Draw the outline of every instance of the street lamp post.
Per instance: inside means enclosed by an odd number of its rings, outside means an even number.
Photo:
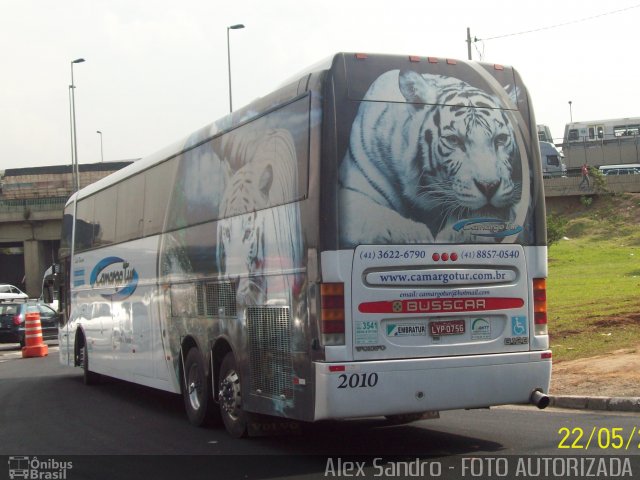
[[[231,74],[230,53],[229,30],[242,29],[246,27],[242,24],[235,24],[227,27],[227,36],[228,58],[228,68],[229,90],[229,98],[230,112],[233,112],[232,105],[232,91]]]
[[[101,162],[104,162],[103,145],[103,143],[102,132],[99,130],[95,132],[100,135],[100,142],[101,158]]]
[[[72,85],[68,85],[69,96],[70,128],[70,134],[71,132],[70,139],[71,158],[72,174],[72,190],[76,191],[75,190],[76,183],[75,174],[75,168],[74,141],[73,118],[73,110],[72,89],[73,91]]]
[[[572,116],[572,101],[570,101],[572,100],[568,101],[570,113],[570,122],[573,123]]]
[[[75,87],[73,75],[73,68],[74,64],[85,62],[84,58],[79,58],[71,62],[71,82],[70,89],[71,93],[70,98],[71,103],[72,131],[72,140],[73,144],[72,159],[72,165],[74,181],[74,191],[78,191],[80,187],[78,161],[77,144],[76,115],[75,114],[75,95],[74,93]]]

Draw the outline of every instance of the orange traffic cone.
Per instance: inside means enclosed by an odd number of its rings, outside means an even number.
[[[30,312],[25,314],[25,347],[22,348],[22,358],[35,357],[42,357],[48,355],[48,346],[44,343],[42,335],[42,330],[40,316],[40,312]]]

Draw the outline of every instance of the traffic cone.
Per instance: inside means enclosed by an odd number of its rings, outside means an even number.
[[[48,355],[48,346],[44,343],[42,335],[42,330],[40,316],[40,312],[30,312],[25,314],[25,345],[22,349],[22,358],[37,357],[42,357]]]

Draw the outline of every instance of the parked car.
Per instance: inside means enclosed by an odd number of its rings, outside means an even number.
[[[25,318],[27,312],[39,312],[42,329],[43,339],[50,340],[58,338],[58,322],[59,314],[51,308],[45,305],[35,302],[5,302],[0,303],[0,343],[18,343],[22,346],[25,346]]]
[[[12,285],[6,284],[0,284],[0,300],[15,300],[24,299],[24,300],[28,299],[28,295],[16,287]]]

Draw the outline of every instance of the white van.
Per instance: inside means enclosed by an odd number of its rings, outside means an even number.
[[[616,175],[640,174],[640,164],[626,164],[608,165],[599,167],[599,171],[605,176]]]
[[[565,163],[563,154],[557,149],[553,143],[543,141],[539,141],[543,174],[544,178],[566,176],[567,172],[567,168]]]

